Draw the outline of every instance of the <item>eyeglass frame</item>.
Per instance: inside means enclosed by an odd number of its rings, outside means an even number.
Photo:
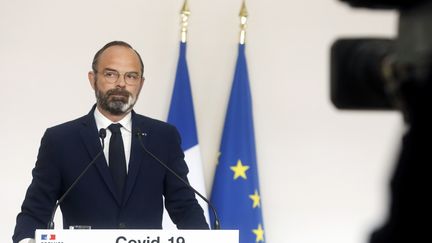
[[[138,72],[133,71],[129,72],[120,72],[114,69],[108,69],[105,69],[101,72],[97,71],[99,70],[94,70],[94,74],[101,73],[105,81],[111,84],[114,84],[118,82],[120,78],[121,75],[123,75],[123,79],[126,84],[131,85],[135,85],[139,83],[140,81],[144,79],[143,75]],[[136,74],[137,74],[138,78],[136,83],[128,81],[126,80],[128,80],[126,75],[131,73]],[[106,72],[111,72],[116,74],[117,76],[116,80],[114,81],[109,81],[106,75]]]

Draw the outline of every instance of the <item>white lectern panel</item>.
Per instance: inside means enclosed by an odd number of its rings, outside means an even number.
[[[239,239],[239,234],[238,230],[126,230],[100,230],[96,229],[92,230],[81,229],[79,230],[36,230],[36,243],[205,243],[238,243]]]

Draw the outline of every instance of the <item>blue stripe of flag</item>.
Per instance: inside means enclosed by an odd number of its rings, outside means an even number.
[[[185,151],[198,144],[195,117],[194,112],[192,95],[186,58],[186,43],[180,42],[180,51],[174,87],[167,122],[177,127],[182,139],[182,149]]]

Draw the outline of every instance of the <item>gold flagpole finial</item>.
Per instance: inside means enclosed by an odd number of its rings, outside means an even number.
[[[185,0],[182,8],[180,14],[181,12],[181,41],[182,43],[186,43],[187,39],[188,21],[188,17],[189,19],[190,12],[188,4],[188,0]]]
[[[245,0],[243,0],[239,16],[240,16],[240,44],[245,44],[246,32],[247,22],[248,12],[246,7]]]

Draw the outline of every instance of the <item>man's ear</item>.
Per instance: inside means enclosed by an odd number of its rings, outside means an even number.
[[[144,84],[145,80],[144,76],[143,78],[142,76],[140,84],[140,88],[139,89],[141,93],[141,90]]]
[[[96,75],[93,71],[89,71],[88,74],[88,79],[93,89],[94,91],[95,89]]]

